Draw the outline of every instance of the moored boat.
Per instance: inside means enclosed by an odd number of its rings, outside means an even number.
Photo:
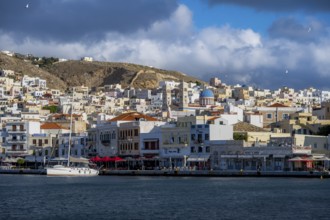
[[[47,168],[46,167],[47,175],[50,176],[96,176],[99,174],[99,170],[88,167],[79,167],[71,166],[55,165],[55,166]]]
[[[65,165],[58,164],[53,166],[48,167],[46,168],[46,172],[48,176],[96,176],[99,174],[99,170],[95,168],[90,167],[89,164],[89,160],[85,158],[82,158],[70,157],[70,164],[65,166]]]

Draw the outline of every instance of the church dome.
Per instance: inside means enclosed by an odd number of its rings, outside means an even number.
[[[214,94],[211,90],[207,89],[205,90],[203,90],[200,94],[200,98],[214,98]]]

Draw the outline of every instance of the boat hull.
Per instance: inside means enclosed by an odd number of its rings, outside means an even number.
[[[54,167],[50,168],[46,168],[47,176],[96,176],[100,173],[99,172],[98,170],[86,167]]]

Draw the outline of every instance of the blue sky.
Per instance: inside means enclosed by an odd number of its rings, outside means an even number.
[[[258,12],[252,9],[237,6],[229,5],[219,5],[211,6],[202,1],[181,0],[180,3],[187,5],[193,13],[193,19],[197,29],[206,28],[210,26],[219,26],[228,25],[239,28],[252,28],[259,32],[265,32],[271,23],[272,21],[276,19],[276,15],[274,13]]]
[[[127,62],[157,67],[162,69],[177,70],[207,81],[212,77],[218,77],[228,84],[242,84],[271,89],[287,86],[299,89],[311,87],[330,90],[329,80],[330,72],[330,1],[326,0],[200,0],[28,0],[1,0],[0,6],[3,10],[0,22],[0,49],[41,56],[52,56],[71,59],[79,59],[83,56],[91,56],[100,61]]]

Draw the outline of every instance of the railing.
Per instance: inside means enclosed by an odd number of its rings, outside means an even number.
[[[25,149],[26,150],[22,149],[24,150],[18,149],[16,150],[6,150],[6,153],[9,154],[21,154],[29,152]]]
[[[26,132],[26,129],[9,129],[6,131],[11,132]]]
[[[26,139],[7,139],[7,142],[10,143],[24,143],[28,140]]]

